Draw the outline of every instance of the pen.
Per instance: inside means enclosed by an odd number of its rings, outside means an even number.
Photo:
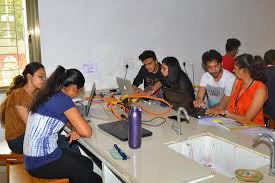
[[[114,143],[114,147],[118,152],[121,156],[123,160],[127,160],[128,159],[126,154],[115,144]]]

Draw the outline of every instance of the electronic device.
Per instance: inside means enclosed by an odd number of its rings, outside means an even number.
[[[195,108],[193,104],[194,96],[190,91],[186,91],[178,90],[171,88],[164,87],[163,90],[166,99],[173,107],[173,109],[177,110],[178,108],[183,107],[187,110],[188,114],[190,113],[194,113],[195,112]]]
[[[117,121],[103,124],[99,124],[98,127],[104,131],[121,140],[122,141],[127,141],[128,139],[128,129],[129,127],[128,120],[123,120],[121,121]],[[146,129],[142,128],[141,131],[142,138],[143,137],[152,136],[152,132]]]
[[[129,80],[118,77],[116,77],[117,84],[122,95],[129,95],[134,94],[133,86],[132,85],[130,81]]]
[[[176,111],[179,107],[184,107],[187,111],[189,116],[191,116],[199,119],[207,116],[205,112],[206,112],[206,109],[200,108],[195,108],[193,104],[194,98],[194,97],[191,93],[187,91],[183,91],[170,88],[166,88],[164,87],[163,89],[165,96],[167,100],[173,107]]]
[[[80,112],[83,117],[88,121],[90,121],[86,118],[88,117],[92,102],[92,100],[94,97],[96,93],[96,86],[94,82],[92,88],[89,98],[88,103],[85,104],[83,101],[76,101],[75,103],[77,108]]]

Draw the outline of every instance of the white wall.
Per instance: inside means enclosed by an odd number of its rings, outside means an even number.
[[[42,49],[42,61],[49,73],[53,71],[58,64],[68,67],[82,68],[82,64],[91,63],[97,63],[97,72],[90,74],[86,74],[88,88],[92,87],[90,81],[95,80],[98,88],[109,87],[116,87],[115,76],[124,76],[124,66],[125,60],[136,64],[134,69],[129,69],[128,78],[133,80],[141,64],[137,57],[144,49],[151,49],[155,51],[160,61],[167,56],[176,56],[181,62],[185,61],[194,64],[195,70],[195,80],[197,84],[203,71],[201,67],[201,56],[204,51],[213,48],[224,54],[225,43],[227,38],[235,37],[241,40],[242,45],[239,53],[248,52],[261,55],[267,50],[275,47],[275,26],[274,22],[275,14],[274,8],[275,4],[274,0],[195,0],[141,0],[137,1],[121,0],[57,0],[39,1],[39,9]],[[190,65],[186,65],[190,74]]]

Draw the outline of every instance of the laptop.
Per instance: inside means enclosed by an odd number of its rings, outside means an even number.
[[[104,131],[117,138],[121,140],[122,141],[127,141],[128,139],[128,126],[129,128],[128,122],[127,120],[123,120],[121,121],[117,121],[103,124],[99,124],[98,127]],[[143,137],[145,137],[152,136],[152,132],[146,129],[142,128],[141,131],[142,138]]]
[[[87,105],[85,101],[84,103],[83,100],[76,101],[75,103],[77,108],[80,112],[83,117],[88,121],[90,121],[86,118],[88,117],[92,102],[92,98],[93,99],[95,95],[96,89],[95,83],[94,82],[92,88],[89,98]]]
[[[116,77],[117,84],[122,95],[129,95],[134,94],[133,86],[132,85],[130,81],[129,80],[118,77]]]
[[[183,91],[165,87],[163,89],[166,99],[173,107],[176,111],[179,107],[184,107],[187,111],[190,116],[194,117],[199,119],[207,116],[202,108],[195,108],[193,104],[194,99],[194,95],[188,91]]]
[[[88,117],[92,102],[92,100],[96,94],[96,86],[94,81],[92,88],[88,102],[88,104],[85,111],[84,116],[84,117]]]

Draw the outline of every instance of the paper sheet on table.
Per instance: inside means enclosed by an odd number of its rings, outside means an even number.
[[[211,120],[215,119],[212,117],[206,117],[199,119],[198,122],[200,125],[213,126],[219,126],[219,125]]]
[[[215,126],[219,126],[228,130],[239,129],[247,128],[247,127],[235,121],[235,120],[223,117],[205,117],[207,118],[203,118],[199,119],[199,123],[200,125]]]

